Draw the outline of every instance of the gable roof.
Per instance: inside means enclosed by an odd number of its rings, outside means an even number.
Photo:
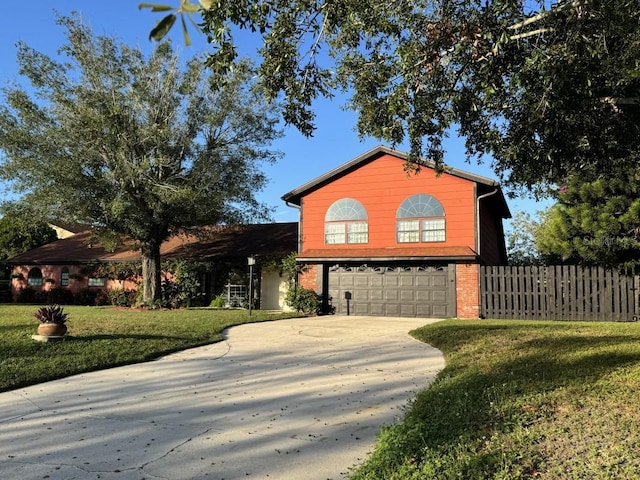
[[[380,145],[368,151],[291,191],[281,197],[285,202],[300,206],[302,197],[347,174],[354,171],[362,166],[375,160],[385,155],[390,155],[407,162],[409,158],[409,154],[392,149],[382,145]],[[444,173],[468,180],[475,183],[479,186],[478,195],[491,192],[497,188],[498,201],[497,204],[501,218],[510,218],[511,215],[502,192],[500,185],[497,181],[468,172],[450,167],[445,167]],[[434,168],[434,163],[423,160],[418,165],[428,168]]]
[[[197,228],[190,233],[185,233],[172,236],[160,246],[162,258],[176,258],[196,260],[212,260],[224,258],[245,258],[251,255],[274,256],[283,256],[296,251],[298,246],[298,224],[295,222],[285,223],[258,224],[231,226],[210,226]],[[120,246],[113,252],[108,251],[98,243],[91,244],[92,236],[90,231],[84,231],[73,236],[50,243],[11,258],[7,263],[16,264],[79,264],[97,262],[123,262],[140,260],[140,249],[133,249],[133,242]]]

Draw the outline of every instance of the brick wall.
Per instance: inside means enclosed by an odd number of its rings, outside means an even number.
[[[318,274],[318,265],[308,265],[302,273],[300,274],[299,283],[301,287],[314,290],[315,291],[319,291]]]
[[[456,267],[456,291],[457,317],[465,319],[476,319],[480,317],[479,268],[479,264],[458,264]]]

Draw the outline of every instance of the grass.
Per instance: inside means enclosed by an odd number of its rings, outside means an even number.
[[[145,361],[173,352],[212,343],[221,340],[223,330],[229,326],[296,316],[291,314],[254,311],[250,318],[245,310],[212,310],[206,309],[141,311],[100,307],[64,307],[70,318],[67,324],[71,338],[62,342],[36,342],[30,336],[36,333],[38,322],[33,316],[38,307],[34,306],[0,305],[0,392],[89,371]]]
[[[412,332],[415,337],[440,349],[446,355],[447,365],[432,386],[418,395],[408,411],[402,424],[384,429],[379,436],[377,447],[367,462],[352,474],[352,480],[377,479],[391,480],[426,479],[640,479],[640,325],[636,323],[586,323],[495,321],[451,321],[431,325]]]

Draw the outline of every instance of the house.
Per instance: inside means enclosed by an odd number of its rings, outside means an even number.
[[[161,245],[162,260],[181,259],[208,263],[212,267],[203,272],[201,284],[207,302],[224,288],[230,272],[237,271],[244,277],[248,271],[247,260],[250,256],[258,258],[256,275],[261,309],[284,309],[285,280],[277,267],[277,262],[267,261],[283,257],[297,250],[297,223],[274,223],[234,226],[213,226],[196,229],[190,234],[175,235]],[[82,290],[131,289],[137,287],[137,281],[129,279],[108,279],[98,273],[87,273],[87,266],[103,264],[124,264],[140,261],[140,253],[130,245],[123,245],[110,252],[93,239],[90,231],[84,231],[28,251],[11,259],[12,273],[11,287],[14,298],[24,287],[31,287],[37,292],[45,292],[59,286],[75,294]]]
[[[300,244],[297,260],[308,267],[300,280],[302,286],[313,289],[322,295],[324,308],[343,314],[393,316],[478,318],[480,314],[479,265],[505,265],[507,261],[502,220],[511,216],[499,184],[493,180],[451,168],[438,176],[431,164],[423,162],[418,173],[408,173],[405,167],[409,155],[385,147],[379,146],[282,196],[287,204],[300,210]]]
[[[284,195],[282,200],[299,210],[299,222],[228,227],[204,227],[195,235],[177,235],[164,242],[161,251],[163,259],[184,259],[207,262],[215,266],[201,280],[207,298],[220,292],[233,269],[246,279],[248,257],[271,258],[297,252],[297,261],[307,267],[299,279],[300,284],[321,294],[324,310],[344,314],[392,316],[478,318],[480,314],[480,265],[505,265],[507,261],[502,219],[511,218],[501,187],[496,181],[452,168],[438,175],[429,162],[421,162],[419,173],[406,172],[408,155],[380,145]],[[57,286],[74,291],[86,289],[131,288],[135,284],[82,273],[90,264],[138,262],[140,258],[138,250],[122,247],[111,253],[92,241],[89,232],[82,232],[13,258],[12,290],[14,295],[27,285],[43,292]],[[258,262],[261,309],[282,309],[286,285],[275,263]]]

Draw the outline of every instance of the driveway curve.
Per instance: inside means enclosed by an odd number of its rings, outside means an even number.
[[[421,319],[336,316],[299,319],[244,325],[228,329],[223,342],[170,355],[152,362],[89,373],[0,394],[0,479],[106,479],[129,480],[234,479],[321,480],[344,478],[353,466],[361,463],[372,448],[380,426],[397,422],[414,393],[428,386],[445,364],[441,352],[408,336],[408,331],[437,320]]]

